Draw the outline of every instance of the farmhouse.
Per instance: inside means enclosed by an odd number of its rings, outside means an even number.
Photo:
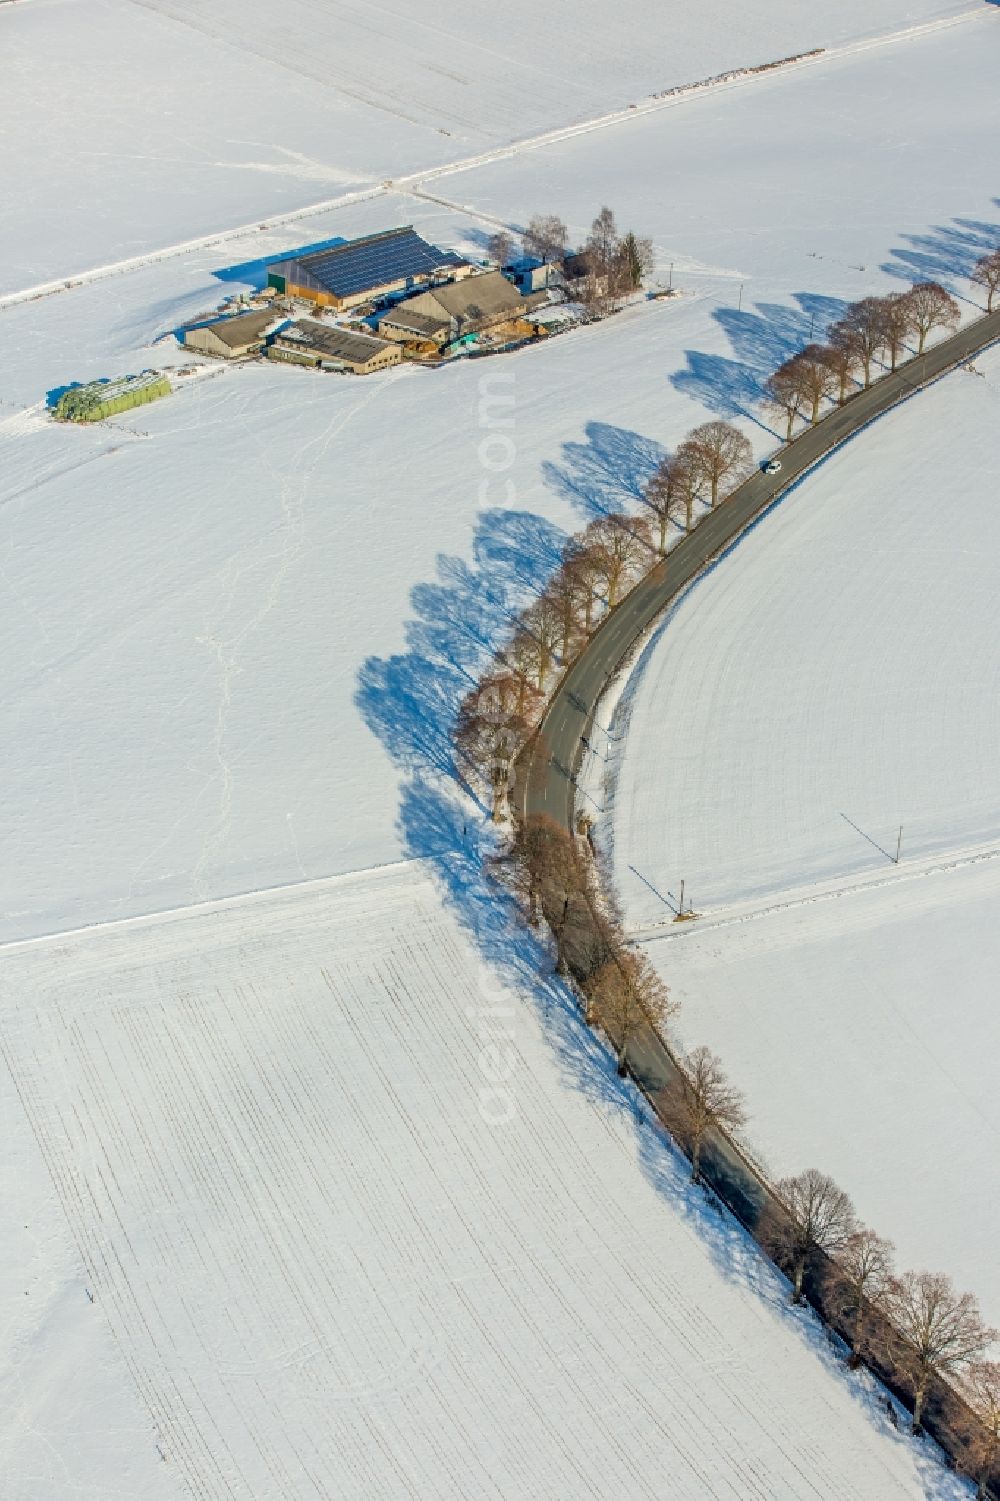
[[[316,252],[274,263],[268,267],[268,284],[280,293],[340,309],[352,307],[369,300],[428,281],[439,275],[458,276],[471,273],[470,264],[452,252],[443,250],[426,242],[411,226],[402,226]]]
[[[327,326],[315,320],[303,319],[290,324],[276,334],[268,352],[270,358],[300,364],[331,369],[347,370],[356,374],[369,374],[399,363],[403,357],[399,344],[335,326]]]
[[[448,322],[451,339],[518,319],[525,311],[527,305],[524,298],[499,271],[481,273],[462,282],[433,288],[409,298],[392,315],[398,318],[404,311],[408,315],[417,314]]]
[[[265,332],[275,320],[274,312],[268,309],[247,312],[183,331],[182,341],[185,346],[206,354],[226,358],[237,358],[258,352],[263,346]]]

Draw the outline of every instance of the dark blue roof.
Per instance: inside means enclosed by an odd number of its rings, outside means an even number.
[[[294,266],[305,272],[310,280],[326,291],[338,297],[348,296],[406,279],[431,275],[439,269],[464,265],[462,257],[427,243],[409,225],[353,241],[273,266],[274,271]]]

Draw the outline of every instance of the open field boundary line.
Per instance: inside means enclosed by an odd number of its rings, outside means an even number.
[[[456,174],[682,104],[710,92],[742,86],[779,72],[785,73],[823,61],[843,58],[875,48],[919,38],[988,15],[987,7],[981,0],[974,6],[950,16],[835,47],[817,49],[676,86],[646,97],[643,101],[586,120],[509,142],[461,159],[376,182],[301,207],[265,216],[253,222],[218,230],[127,258],[71,273],[0,295],[0,311],[200,251],[228,244],[266,230],[275,229],[395,192],[406,196],[411,189],[448,175]],[[462,209],[480,218],[473,208]]]
[[[53,929],[42,933],[0,942],[0,954],[33,946],[56,943],[90,934],[177,923],[221,912],[257,905],[264,906],[286,897],[317,895],[327,890],[400,876],[409,871],[415,874],[422,868],[431,869],[431,862],[420,857],[380,863],[349,871],[256,889],[168,908],[156,909],[126,917],[103,919],[64,929]]]
[[[858,895],[991,862],[1000,858],[1000,845],[993,844],[986,846],[971,846],[947,856],[935,856],[903,862],[891,872],[873,871],[848,883],[840,882],[836,878],[775,893],[774,899],[763,904],[739,903],[698,914],[695,920],[676,923],[672,917],[626,929],[627,936],[636,942],[647,943],[681,938],[697,931],[714,930],[742,924],[819,903]]]
[[[392,180],[389,186],[405,193],[410,185],[416,186],[567,140],[671,108],[707,94],[752,84],[779,72],[783,74],[818,63],[847,57],[883,46],[919,39],[925,35],[987,16],[984,4],[978,4],[953,15],[833,47],[821,47],[763,63],[734,69],[696,81],[680,84],[648,96],[640,103],[626,106],[593,118],[490,149],[461,161],[432,168],[423,173],[412,173]]]

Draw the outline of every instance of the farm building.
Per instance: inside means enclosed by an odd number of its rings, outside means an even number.
[[[413,311],[408,299],[381,317],[378,322],[379,333],[386,339],[408,342],[431,343],[439,346],[449,340],[451,332],[451,320],[444,316],[435,316]]]
[[[561,286],[563,281],[562,275],[559,267],[552,263],[528,259],[524,259],[505,268],[505,274],[524,295],[533,294],[553,286]]]
[[[312,253],[274,263],[268,267],[268,284],[281,293],[337,308],[347,308],[446,274],[453,277],[471,273],[470,264],[452,252],[443,250],[426,242],[411,226],[403,226]]]
[[[275,320],[275,314],[270,308],[247,312],[183,331],[182,341],[185,346],[206,354],[224,358],[238,358],[257,352],[263,347],[265,332]]]
[[[462,282],[433,288],[409,298],[394,312],[394,316],[418,313],[424,316],[448,321],[451,339],[517,319],[526,311],[526,300],[500,271],[482,273]]]
[[[399,363],[403,357],[399,344],[336,326],[327,326],[315,320],[303,319],[291,324],[277,332],[268,352],[270,358],[323,368],[348,370],[356,374],[372,373]]]
[[[110,380],[99,380],[83,385],[74,386],[63,392],[55,406],[55,416],[61,420],[79,422],[98,421],[155,400],[170,393],[171,387],[168,378],[157,371],[145,371],[138,375],[125,376]]]

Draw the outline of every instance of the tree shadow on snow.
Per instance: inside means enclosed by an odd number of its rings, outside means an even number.
[[[460,700],[508,628],[513,614],[545,581],[566,537],[547,521],[523,512],[491,511],[479,517],[470,561],[441,555],[436,580],[416,586],[411,595],[413,616],[406,626],[406,651],[388,658],[369,657],[361,671],[355,699],[367,724],[405,775],[398,818],[405,855],[431,866],[445,901],[486,962],[534,1008],[565,1085],[583,1094],[610,1123],[634,1133],[635,1151],[645,1177],[695,1231],[722,1277],[754,1291],[793,1334],[832,1371],[842,1374],[843,1352],[833,1349],[812,1313],[789,1307],[785,1280],[762,1258],[751,1239],[711,1195],[690,1185],[687,1162],[655,1122],[649,1106],[631,1082],[618,1080],[610,1051],[584,1023],[575,995],[553,971],[553,953],[544,933],[529,928],[514,898],[485,874],[483,861],[496,846],[486,807],[465,784],[453,750],[452,731]],[[612,436],[600,429],[591,452],[578,444],[574,471],[604,477],[596,489],[610,505],[635,492],[639,477],[654,460],[654,444],[628,445],[635,435]],[[851,1378],[847,1388],[876,1424],[893,1438],[881,1389],[862,1378]],[[953,1501],[955,1493],[938,1463],[920,1453],[915,1459],[928,1501]]]
[[[966,301],[972,301],[966,282],[979,258],[996,248],[1000,240],[1000,220],[994,221],[959,218],[946,225],[934,226],[923,234],[903,236],[904,244],[893,249],[881,269],[887,274],[908,283],[921,280],[940,281],[955,295]],[[1000,207],[1000,200],[993,201]]]
[[[369,657],[362,666],[355,699],[367,724],[402,770],[451,777],[455,772],[451,730],[462,698],[474,682],[479,668],[506,633],[517,609],[542,585],[551,572],[566,536],[556,527],[539,517],[516,511],[494,510],[482,514],[474,540],[472,564],[457,556],[439,555],[437,581],[415,585],[410,598],[413,615],[405,627],[407,651],[388,658]]]
[[[775,437],[779,437],[759,416],[765,382],[778,366],[809,343],[822,341],[830,324],[842,316],[847,304],[839,299],[806,292],[795,294],[796,307],[789,304],[759,303],[748,309],[719,308],[711,315],[724,331],[736,358],[686,350],[687,366],[670,377],[673,387],[724,419],[745,418]]]
[[[633,507],[640,502],[649,479],[666,455],[666,450],[654,440],[627,429],[594,420],[585,427],[586,443],[571,442],[564,445],[561,463],[547,462],[542,467],[543,478],[554,491],[578,510],[588,521]]]
[[[439,556],[437,581],[417,585],[411,593],[412,617],[406,627],[406,651],[388,658],[369,657],[361,669],[355,700],[366,722],[405,775],[398,820],[405,855],[431,865],[448,905],[473,939],[482,958],[533,1001],[545,1021],[545,1034],[575,1086],[598,1098],[621,1095],[616,1079],[609,1084],[606,1051],[582,1023],[573,994],[555,975],[545,939],[527,926],[514,898],[484,872],[484,858],[495,847],[488,808],[468,785],[455,757],[453,729],[460,702],[495,647],[506,637],[515,612],[540,589],[551,572],[567,537],[546,520],[523,512],[489,511],[478,519],[470,562],[451,556]]]

